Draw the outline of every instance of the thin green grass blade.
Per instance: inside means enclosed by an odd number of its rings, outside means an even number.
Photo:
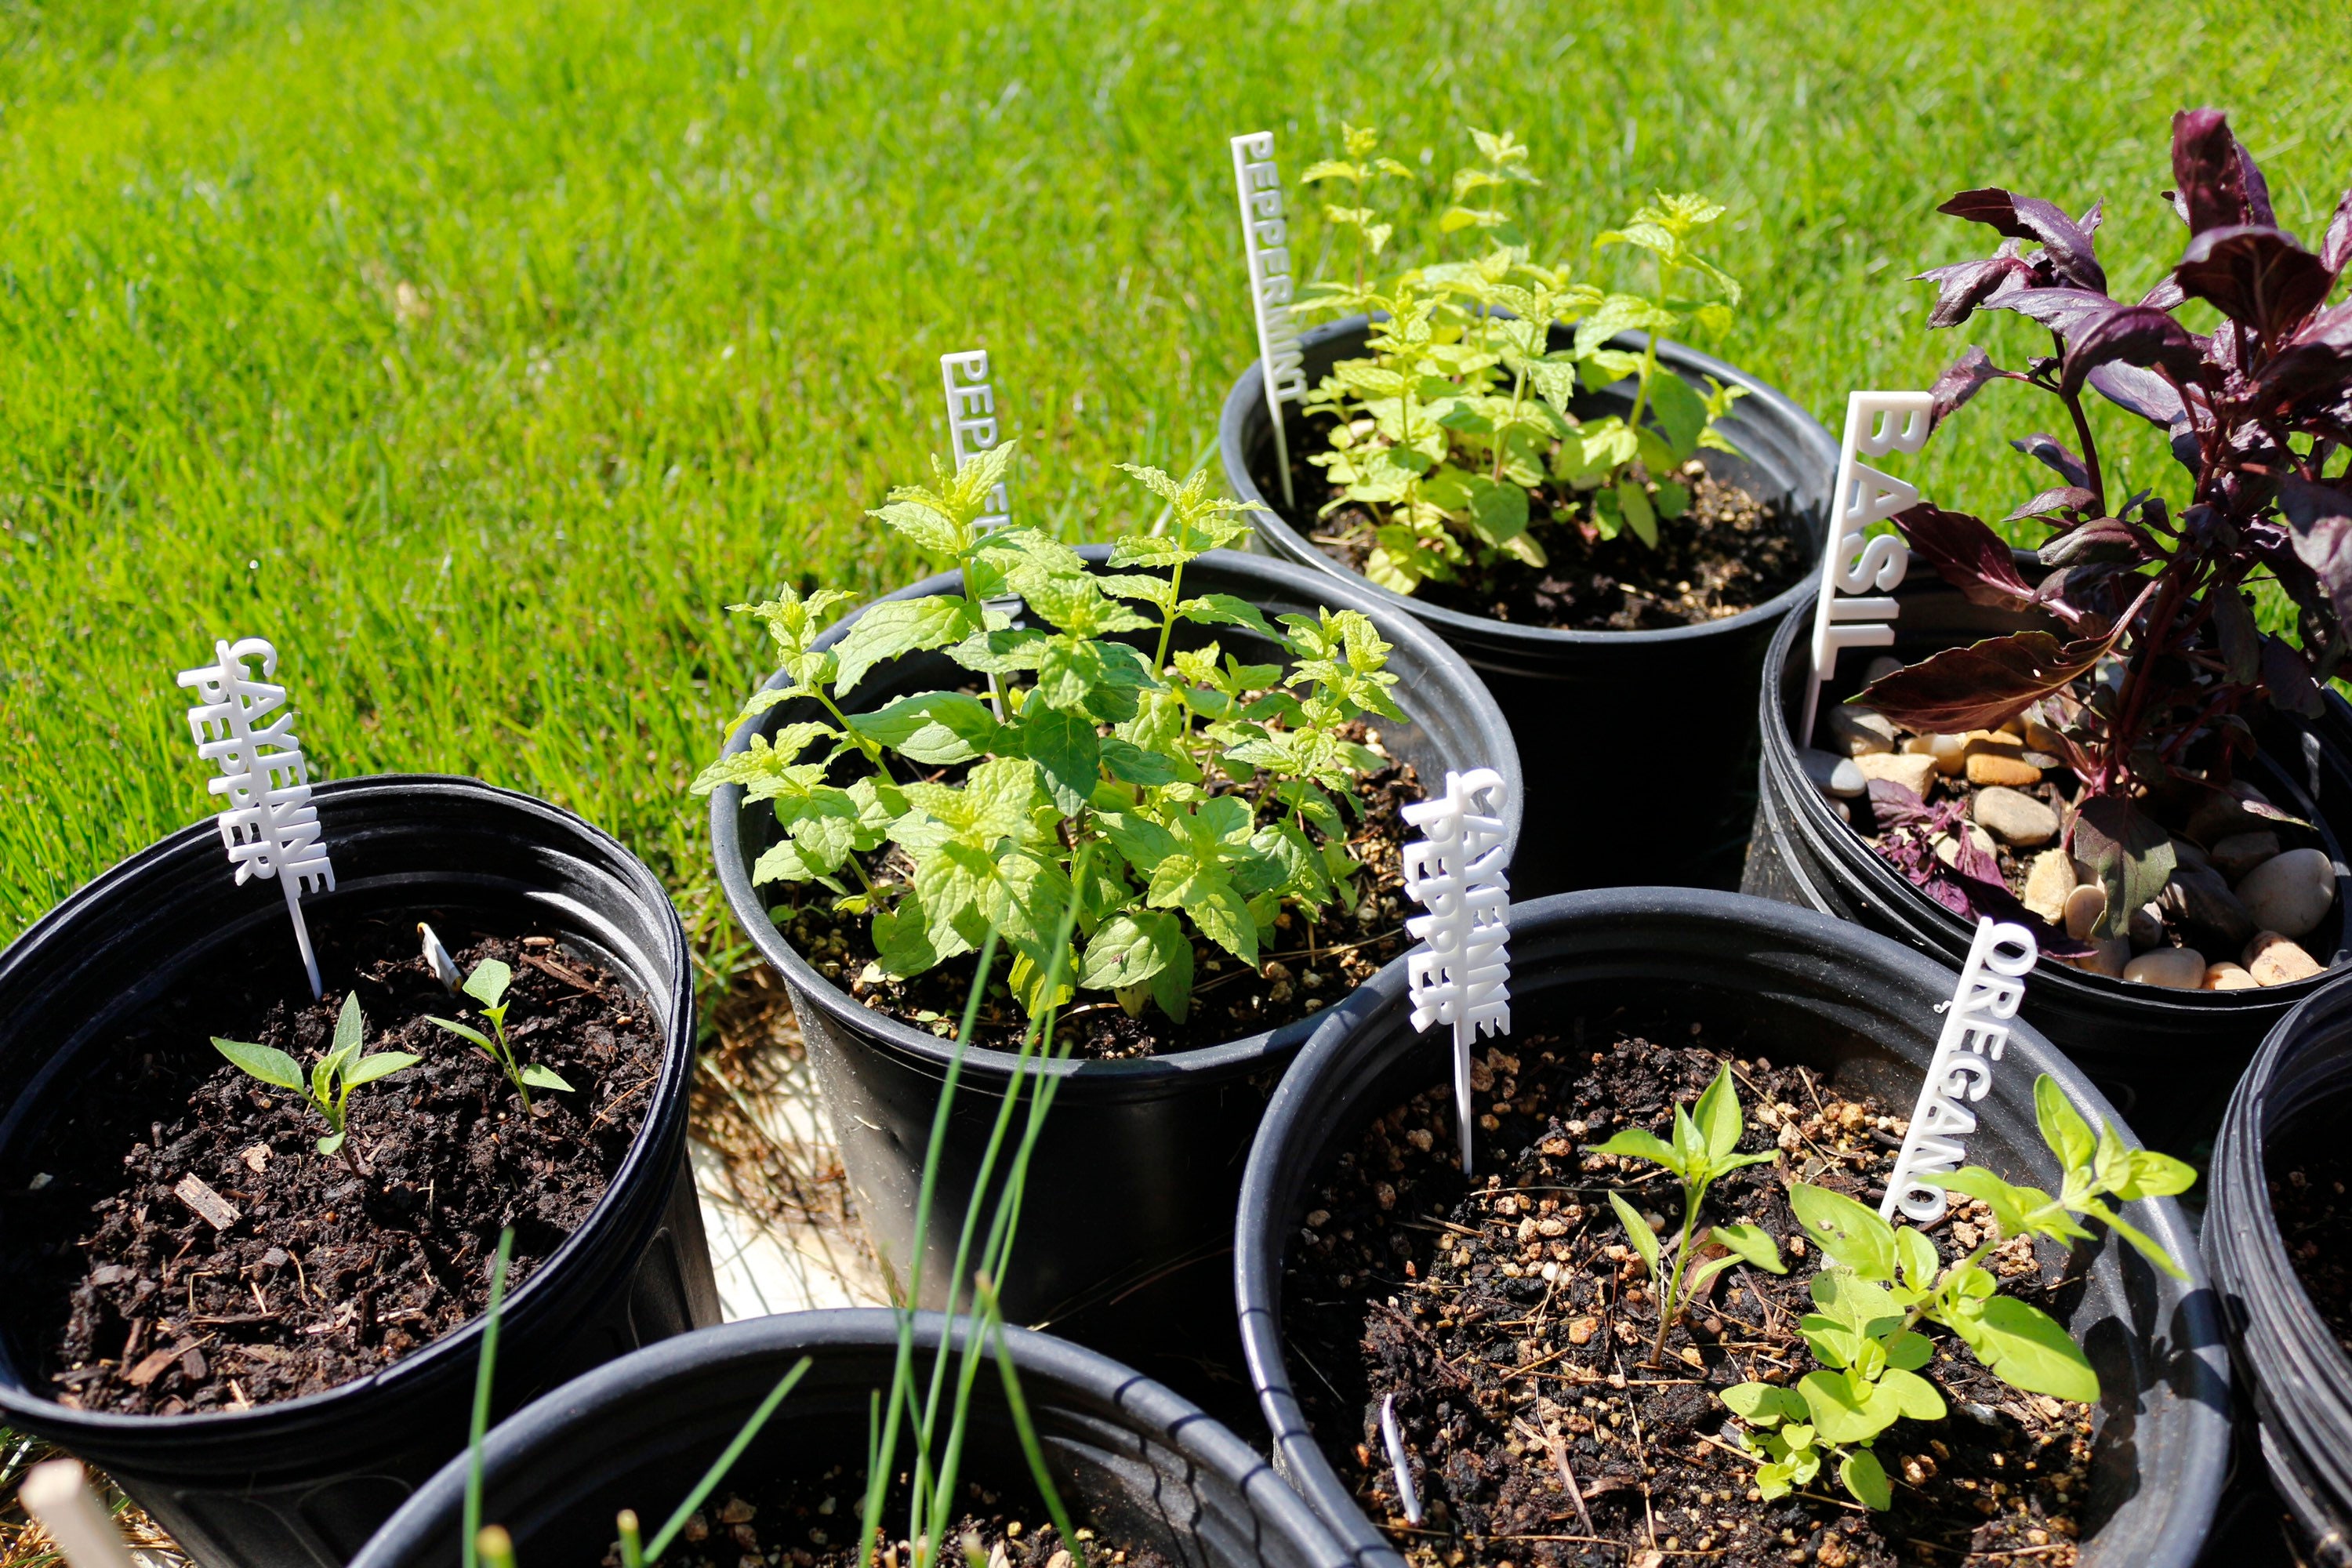
[[[511,1251],[512,1230],[502,1230],[494,1262],[469,1428],[467,1480],[462,1513],[463,1555],[464,1568],[478,1568],[478,1536],[481,1528],[484,1480],[484,1444],[488,1419],[505,1285]]]
[[[757,1436],[775,1411],[813,1364],[813,1357],[804,1355],[782,1377],[654,1538],[646,1549],[645,1563],[656,1563],[695,1511],[725,1478],[741,1454]]]

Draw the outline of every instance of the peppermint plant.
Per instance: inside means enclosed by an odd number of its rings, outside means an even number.
[[[512,967],[496,959],[482,959],[465,980],[460,990],[474,1001],[493,1032],[488,1035],[458,1021],[435,1016],[427,1018],[431,1023],[474,1044],[497,1063],[516,1090],[526,1113],[530,1110],[530,1089],[534,1087],[560,1092],[572,1092],[572,1086],[559,1074],[544,1065],[521,1063],[504,1024],[510,1004],[505,997],[513,977]]]
[[[1128,469],[1169,508],[1165,532],[1118,540],[1103,572],[1033,528],[975,526],[1013,449],[1006,441],[926,487],[899,488],[874,515],[961,575],[962,593],[871,605],[832,642],[819,631],[843,595],[781,594],[750,609],[770,630],[790,684],[756,693],[736,722],[793,698],[810,698],[819,717],[800,718],[702,771],[697,794],[732,783],[773,809],[783,836],[757,860],[752,879],[831,892],[836,911],[868,917],[881,973],[904,980],[971,952],[993,930],[1013,954],[1006,984],[1033,1017],[1080,990],[1106,990],[1135,1016],[1152,1005],[1180,1022],[1190,1010],[1197,938],[1252,967],[1284,910],[1315,913],[1349,892],[1360,868],[1345,845],[1355,780],[1384,760],[1347,733],[1360,718],[1399,720],[1384,643],[1368,618],[1352,610],[1268,618],[1237,596],[1186,592],[1186,566],[1245,533],[1248,505],[1215,497],[1204,473],[1181,484],[1156,468]],[[937,650],[997,701],[969,689],[926,691],[853,712],[856,688],[884,659]],[[1179,648],[1179,629],[1232,626],[1282,650],[1287,664],[1246,664],[1214,643]],[[1057,915],[1076,900],[1075,938],[1059,936]],[[1020,624],[1000,604],[1008,593],[1026,605]]]
[[[2088,1404],[2100,1396],[2097,1373],[2063,1325],[2033,1305],[2000,1293],[1998,1278],[1982,1262],[1999,1244],[2023,1236],[2070,1243],[2094,1237],[2082,1220],[2103,1223],[2169,1275],[2186,1278],[2178,1263],[2155,1241],[2121,1219],[2114,1205],[2182,1192],[2195,1180],[2192,1168],[2167,1155],[2126,1147],[2110,1123],[2095,1135],[2050,1076],[2036,1080],[2035,1103],[2041,1131],[2063,1169],[2058,1194],[2007,1183],[1983,1168],[1968,1167],[1937,1178],[1945,1188],[1981,1199],[1991,1211],[1996,1233],[1948,1266],[1925,1231],[1889,1225],[1875,1211],[1842,1194],[1800,1183],[1790,1187],[1792,1212],[1828,1261],[1809,1287],[1817,1309],[1798,1324],[1819,1366],[1790,1389],[1751,1381],[1724,1391],[1724,1402],[1749,1426],[1748,1447],[1759,1456],[1757,1486],[1768,1500],[1808,1483],[1832,1460],[1848,1492],[1869,1509],[1888,1508],[1892,1490],[1872,1445],[1899,1417],[1929,1422],[1948,1414],[1942,1395],[1919,1372],[1937,1353],[1923,1323],[1949,1330],[1997,1376],[2020,1390]]]
[[[308,1075],[289,1055],[268,1046],[213,1037],[215,1047],[234,1065],[256,1079],[301,1095],[328,1125],[329,1132],[317,1140],[316,1147],[322,1155],[341,1154],[356,1173],[364,1173],[347,1142],[347,1110],[352,1090],[417,1065],[423,1058],[410,1053],[393,1051],[362,1056],[366,1026],[356,992],[351,992],[341,1006],[330,1048],[314,1062]]]
[[[1761,1228],[1746,1223],[1714,1226],[1707,1238],[1723,1251],[1718,1256],[1692,1264],[1691,1243],[1700,1211],[1713,1182],[1737,1169],[1779,1160],[1779,1150],[1744,1154],[1736,1152],[1745,1121],[1727,1062],[1692,1107],[1676,1106],[1672,1143],[1639,1128],[1622,1130],[1593,1151],[1659,1164],[1677,1179],[1683,1194],[1683,1215],[1670,1255],[1646,1220],[1621,1193],[1611,1191],[1610,1202],[1651,1276],[1658,1302],[1658,1325],[1649,1365],[1662,1362],[1666,1333],[1693,1294],[1703,1291],[1718,1273],[1741,1261],[1777,1274],[1787,1272],[1775,1239]]]
[[[1528,149],[1507,132],[1471,132],[1479,159],[1453,176],[1453,203],[1438,220],[1440,237],[1475,232],[1486,245],[1480,256],[1406,267],[1389,278],[1367,277],[1367,265],[1385,254],[1395,228],[1371,204],[1381,180],[1411,173],[1392,159],[1375,157],[1376,131],[1343,126],[1346,157],[1312,165],[1307,180],[1348,182],[1351,202],[1327,205],[1325,217],[1354,236],[1355,277],[1315,285],[1304,307],[1328,314],[1368,313],[1367,357],[1336,363],[1304,405],[1332,419],[1326,450],[1313,455],[1337,492],[1321,515],[1354,507],[1370,515],[1366,575],[1402,594],[1507,557],[1532,567],[1549,563],[1545,535],[1570,527],[1589,544],[1628,530],[1654,548],[1660,521],[1683,516],[1691,499],[1677,473],[1700,449],[1735,450],[1714,427],[1743,390],[1709,380],[1704,392],[1658,364],[1655,334],[1726,330],[1741,295],[1738,283],[1699,251],[1696,237],[1725,209],[1695,195],[1663,195],[1593,241],[1596,249],[1623,245],[1649,253],[1654,285],[1648,292],[1610,290],[1571,279],[1568,265],[1538,263],[1507,201],[1514,192],[1542,184],[1528,169]],[[1637,385],[1627,414],[1580,419],[1573,398],[1632,376]],[[1629,329],[1653,334],[1641,353],[1610,346]],[[1570,346],[1549,347],[1554,323],[1575,323]]]

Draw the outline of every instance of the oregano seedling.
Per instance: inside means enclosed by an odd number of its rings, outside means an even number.
[[[307,1075],[291,1057],[275,1047],[215,1037],[212,1043],[225,1058],[253,1079],[301,1095],[328,1125],[329,1132],[317,1140],[316,1148],[323,1155],[341,1153],[355,1173],[364,1173],[347,1142],[347,1109],[352,1090],[417,1065],[423,1058],[411,1053],[394,1051],[362,1056],[366,1023],[355,991],[345,994],[330,1049],[317,1059]]]
[[[462,1022],[429,1016],[431,1023],[476,1045],[495,1061],[515,1089],[526,1113],[530,1110],[530,1088],[571,1093],[572,1088],[560,1074],[542,1065],[520,1062],[504,1023],[510,1004],[505,997],[513,977],[512,968],[499,959],[481,959],[461,985],[463,994],[474,1000],[493,1032],[488,1036]]]

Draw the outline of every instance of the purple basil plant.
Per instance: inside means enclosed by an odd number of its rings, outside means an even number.
[[[2038,584],[2018,572],[2010,546],[1978,517],[1920,505],[1895,520],[1911,546],[1974,604],[2046,614],[2060,631],[2027,630],[1948,649],[1880,679],[1853,700],[1920,733],[1990,729],[2022,714],[2081,784],[2065,819],[2066,845],[2107,892],[2099,936],[2121,935],[2131,913],[2162,891],[2175,867],[2170,833],[2218,794],[2230,793],[2252,814],[2289,819],[2233,778],[2233,765],[2256,748],[2249,716],[2263,705],[2310,719],[2321,714],[2321,684],[2339,668],[2352,609],[2352,305],[2326,303],[2352,253],[2352,192],[2338,205],[2315,250],[2277,225],[2263,175],[2218,110],[2175,115],[2170,201],[2189,232],[2180,261],[2137,303],[2113,299],[2095,247],[2100,205],[2074,219],[2053,203],[1993,188],[1962,192],[1939,208],[2004,236],[1992,256],[1923,273],[1939,288],[1929,325],[1955,327],[1980,310],[2015,310],[2048,330],[2052,351],[2009,370],[1971,346],[1935,384],[1933,417],[1940,422],[1995,381],[2022,382],[2052,396],[2065,414],[2062,434],[2033,433],[2011,443],[2056,479],[2003,521],[2034,520],[2049,530]],[[2190,483],[2178,506],[2147,491],[2111,494],[2085,406],[2085,387],[2164,431]],[[1897,847],[1914,880],[1958,912],[2007,914],[2013,904],[1989,867],[1942,867],[1920,854],[1911,831]],[[2278,583],[2297,609],[2301,647],[2259,636],[2247,592],[2264,577]],[[2221,313],[2211,332],[2191,331],[2174,313],[2193,298]]]

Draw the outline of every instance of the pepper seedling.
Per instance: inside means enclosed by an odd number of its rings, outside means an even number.
[[[260,1081],[303,1095],[328,1124],[331,1131],[317,1141],[318,1152],[328,1156],[341,1152],[356,1173],[364,1173],[347,1146],[346,1112],[351,1093],[355,1089],[417,1065],[423,1058],[411,1053],[394,1051],[361,1057],[366,1026],[356,993],[348,993],[340,1013],[331,1049],[314,1063],[307,1079],[300,1067],[289,1054],[267,1046],[214,1037],[212,1043],[232,1064]]]
[[[572,1087],[554,1070],[541,1064],[519,1062],[504,1023],[509,1005],[504,998],[514,974],[510,966],[494,958],[481,960],[463,983],[462,991],[478,1004],[496,1037],[487,1036],[464,1023],[428,1015],[429,1022],[478,1046],[499,1065],[517,1091],[526,1113],[530,1110],[530,1087],[571,1093]]]
[[[1655,1163],[1675,1176],[1683,1188],[1684,1212],[1670,1268],[1658,1236],[1633,1205],[1612,1189],[1609,1200],[1651,1275],[1659,1300],[1658,1328],[1649,1363],[1654,1367],[1663,1360],[1665,1334],[1692,1293],[1701,1290],[1721,1271],[1742,1260],[1776,1274],[1787,1272],[1774,1238],[1757,1226],[1738,1224],[1713,1227],[1708,1239],[1726,1249],[1725,1255],[1687,1268],[1693,1230],[1709,1188],[1719,1177],[1747,1166],[1778,1161],[1779,1150],[1742,1155],[1736,1151],[1745,1122],[1727,1062],[1691,1108],[1676,1104],[1673,1143],[1640,1129],[1624,1129],[1591,1152]]]
[[[1792,1390],[1750,1382],[1725,1390],[1723,1402],[1749,1425],[1753,1450],[1761,1454],[1756,1485],[1769,1501],[1809,1482],[1832,1457],[1847,1490],[1868,1508],[1890,1507],[1891,1487],[1871,1445],[1898,1417],[1934,1421],[1948,1414],[1941,1394],[1916,1371],[1934,1358],[1934,1343],[1916,1327],[1927,1321],[1950,1329],[1998,1378],[2022,1391],[2087,1404],[2099,1399],[2099,1378],[2063,1325],[2030,1303],[1998,1294],[1999,1280],[1980,1261],[1999,1244],[2023,1236],[2066,1243],[2092,1237],[2075,1216],[2101,1220],[2169,1275],[2186,1279],[2178,1263],[2158,1243],[2121,1219],[2108,1203],[2175,1194],[2194,1182],[2194,1170],[2168,1155],[2126,1147],[2110,1123],[2096,1136],[2046,1073],[2036,1080],[2035,1100],[2039,1127],[2064,1173],[2059,1194],[2011,1184],[1979,1166],[1937,1175],[1939,1185],[1981,1199],[1991,1209],[1996,1234],[1946,1268],[1932,1239],[1916,1227],[1892,1226],[1866,1205],[1824,1188],[1792,1183],[1789,1195],[1795,1216],[1829,1262],[1810,1285],[1818,1310],[1798,1324],[1821,1368],[1806,1374]]]

